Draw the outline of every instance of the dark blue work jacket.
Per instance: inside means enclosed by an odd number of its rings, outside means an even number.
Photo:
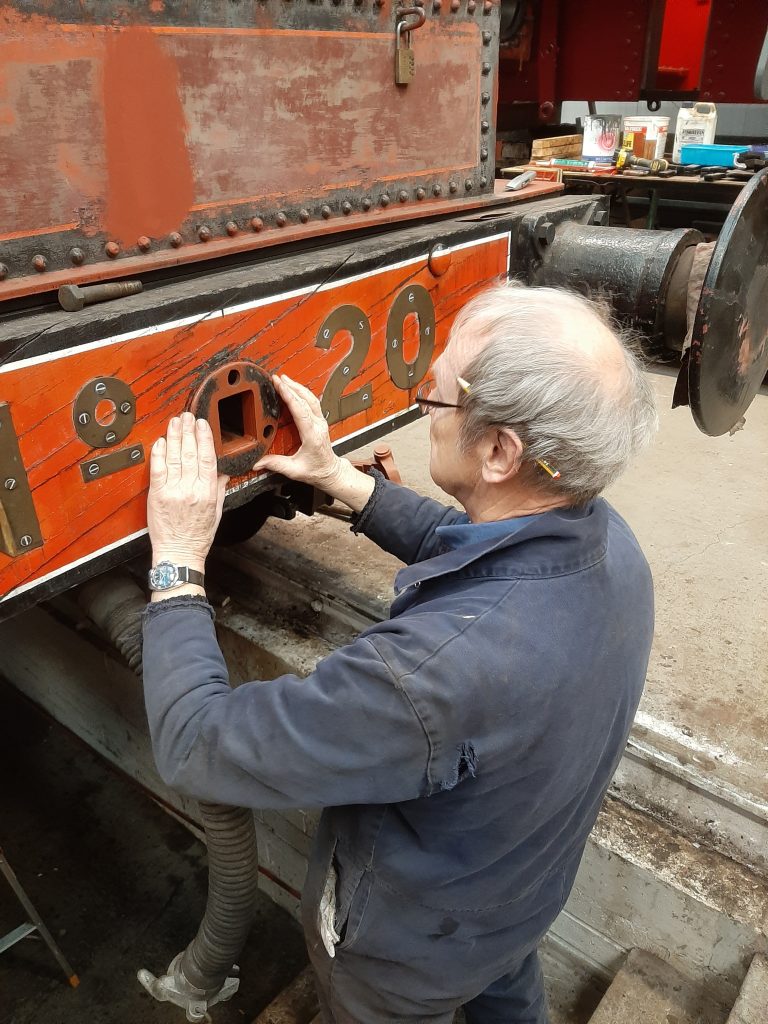
[[[384,959],[424,963],[421,984],[436,964],[458,971],[458,960],[490,982],[504,971],[504,959],[540,937],[566,898],[596,814],[621,755],[643,687],[652,639],[653,605],[651,573],[634,536],[619,515],[601,498],[580,509],[558,509],[537,516],[516,532],[447,550],[435,528],[457,522],[459,512],[380,479],[355,527],[408,565],[397,575],[392,615],[322,661],[306,680],[291,674],[230,689],[207,602],[182,598],[149,606],[144,624],[144,671],[146,702],[157,765],[166,783],[195,798],[258,808],[322,806],[325,810],[310,872],[315,900],[330,862],[338,871],[336,927],[343,937],[339,947]]]

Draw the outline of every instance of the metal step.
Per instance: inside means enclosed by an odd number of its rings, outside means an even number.
[[[629,954],[624,965],[617,974],[590,1020],[590,1024],[669,1024],[673,1021],[677,1024],[725,1024],[726,1015],[721,1007],[713,1006],[702,997],[700,988],[661,960],[643,950],[633,949]]]
[[[753,959],[737,999],[728,1018],[727,1024],[765,1024],[768,1019],[768,957],[761,955],[757,955]]]

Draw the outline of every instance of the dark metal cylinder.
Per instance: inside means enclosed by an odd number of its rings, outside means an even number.
[[[683,252],[704,239],[698,231],[687,229],[665,231],[587,226],[572,221],[558,225],[554,240],[546,247],[532,284],[571,288],[594,297],[603,297],[608,300],[619,319],[642,332],[652,345],[667,344],[666,332],[679,334],[680,317],[665,315],[670,281]],[[670,337],[669,343],[672,348],[677,338]]]

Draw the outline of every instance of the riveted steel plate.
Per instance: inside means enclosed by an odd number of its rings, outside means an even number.
[[[689,402],[696,423],[703,432],[714,436],[723,434],[738,426],[768,371],[768,173],[767,169],[757,174],[741,193],[731,210],[718,239],[705,279],[695,318],[688,365]]]
[[[396,86],[394,68],[397,5],[369,0],[319,3],[308,0],[266,0],[258,4],[227,0],[140,4],[127,0],[80,0],[77,4],[35,0],[0,1],[0,65],[4,70],[0,191],[0,298],[141,272],[343,230],[356,229],[493,202],[499,4],[486,0],[425,6],[426,23],[412,36],[416,72],[409,88]]]

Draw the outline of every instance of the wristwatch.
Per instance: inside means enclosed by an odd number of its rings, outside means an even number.
[[[205,578],[203,573],[185,566],[179,566],[169,561],[161,561],[148,572],[148,584],[151,591],[166,591],[174,589],[186,583],[194,584],[203,587]]]

